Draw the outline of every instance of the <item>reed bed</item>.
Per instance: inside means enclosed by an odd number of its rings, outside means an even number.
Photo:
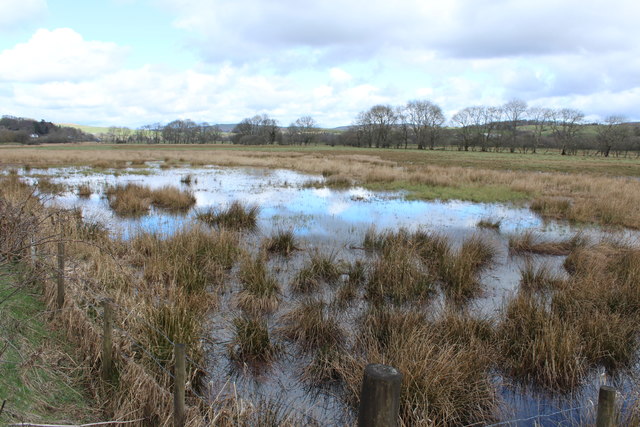
[[[270,338],[269,330],[266,319],[254,317],[243,317],[238,317],[233,320],[234,335],[234,340],[232,344],[229,348],[229,354],[231,359],[241,362],[267,362],[273,359],[277,351],[277,346],[273,344]]]

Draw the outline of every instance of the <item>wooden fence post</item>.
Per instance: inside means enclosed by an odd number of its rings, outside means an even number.
[[[37,265],[37,254],[36,250],[35,239],[31,236],[30,243],[30,255],[31,265],[35,268]]]
[[[399,371],[390,366],[378,364],[370,364],[365,367],[360,398],[360,402],[358,418],[358,427],[394,427],[398,425],[399,410],[402,375]]]
[[[65,255],[64,241],[59,241],[57,245],[58,250],[57,257],[58,270],[57,273],[57,308],[62,310],[64,303],[65,296],[64,281]]]
[[[174,378],[174,427],[184,427],[185,423],[185,392],[186,374],[185,351],[185,345],[177,343],[174,346],[175,361]]]
[[[612,387],[603,385],[600,388],[599,392],[596,425],[598,427],[612,427],[616,426],[617,419],[616,402],[616,390]]]
[[[112,305],[110,299],[105,299],[102,301],[103,309],[103,332],[102,355],[102,377],[104,381],[109,381],[112,377],[112,335],[113,313]]]

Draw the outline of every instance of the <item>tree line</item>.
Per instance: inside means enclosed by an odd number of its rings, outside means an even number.
[[[599,123],[585,123],[585,114],[578,109],[529,107],[525,101],[515,99],[498,106],[471,106],[459,110],[448,119],[439,105],[429,100],[412,100],[401,106],[376,105],[357,114],[350,126],[331,130],[320,128],[313,116],[302,116],[285,127],[267,113],[245,118],[232,127],[183,119],[174,120],[167,124],[155,123],[132,129],[125,127],[112,127],[100,137],[100,141],[113,143],[182,144],[230,143],[248,145],[300,145],[319,144],[401,149],[414,148],[427,150],[452,149],[463,151],[504,151],[524,153],[555,150],[564,155],[575,155],[580,150],[587,150],[607,157],[613,154],[624,155],[630,152],[640,153],[640,126],[636,123],[628,123],[623,116],[611,115]],[[4,116],[0,122],[0,141],[25,142],[62,142],[88,140],[92,138],[76,129],[58,126],[48,122]]]
[[[106,142],[127,143],[169,143],[173,144],[228,143],[248,145],[299,145],[320,144],[378,148],[453,149],[463,151],[483,151],[533,153],[540,151],[556,150],[564,155],[575,155],[580,150],[588,150],[607,157],[613,153],[620,156],[630,152],[640,153],[640,128],[637,124],[627,123],[623,116],[609,116],[599,123],[585,123],[585,114],[578,109],[529,107],[525,101],[515,99],[499,106],[472,106],[461,109],[448,119],[440,106],[429,100],[412,100],[401,106],[377,105],[357,114],[351,126],[337,130],[321,129],[313,117],[304,115],[284,127],[275,119],[265,113],[245,118],[225,133],[220,126],[186,120],[175,120],[165,125],[157,123],[132,130],[125,128],[111,128],[103,138]]]

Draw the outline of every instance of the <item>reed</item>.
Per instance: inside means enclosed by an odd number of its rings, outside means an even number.
[[[545,241],[531,231],[527,231],[520,235],[509,237],[509,250],[511,254],[519,255],[528,253],[546,255],[568,255],[573,250],[578,247],[584,246],[588,244],[588,239],[580,233],[576,233],[571,237],[564,240],[556,241]]]

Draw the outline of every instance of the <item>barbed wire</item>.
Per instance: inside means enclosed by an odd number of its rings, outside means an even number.
[[[598,406],[590,398],[587,405],[569,408],[556,411],[551,413],[545,414],[539,414],[532,416],[524,418],[508,420],[499,422],[494,424],[486,425],[484,426],[486,427],[509,426],[520,422],[524,422],[531,421],[542,418],[547,418],[559,415],[570,412],[575,412],[596,407]],[[476,423],[474,424],[470,424],[464,427],[468,427],[480,425],[485,425],[481,423]]]

